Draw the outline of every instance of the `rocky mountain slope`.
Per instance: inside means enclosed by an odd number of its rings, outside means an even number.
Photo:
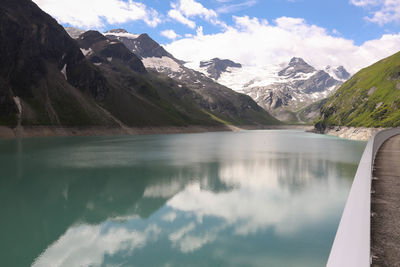
[[[0,54],[1,58],[0,65],[0,125],[16,126],[14,125],[97,126],[116,128],[129,126],[144,127],[201,125],[210,126],[239,123],[252,124],[265,124],[275,121],[265,112],[256,105],[243,112],[238,108],[230,110],[231,106],[219,101],[216,110],[211,110],[214,102],[170,79],[153,74],[147,71],[140,58],[130,51],[119,40],[111,41],[98,32],[88,32],[76,40],[72,39],[62,26],[30,0],[5,0],[0,3]],[[229,110],[229,117],[223,114],[224,110]],[[239,95],[235,100],[241,103]]]
[[[203,64],[197,65],[198,70],[220,83],[250,96],[261,106],[279,119],[292,122],[304,122],[298,115],[299,111],[311,104],[325,98],[335,91],[350,75],[342,66],[335,68],[329,66],[322,70],[318,70],[307,63],[301,58],[293,57],[288,64],[266,66],[262,68],[256,67],[247,67],[229,66],[219,72],[217,76],[209,72],[208,67]],[[193,64],[188,65],[193,67]]]
[[[395,127],[400,125],[400,52],[399,52],[372,65],[361,70],[341,86],[337,91],[321,108],[321,116],[319,121],[316,125],[316,128],[322,131],[327,127],[334,126]]]
[[[205,75],[184,66],[183,62],[177,59],[146,34],[140,34],[140,35],[129,33],[125,30],[121,29],[114,29],[103,34],[111,41],[121,41],[130,50],[141,58],[146,68],[163,77],[167,76],[177,82],[179,86],[186,87],[195,94],[194,98],[197,104],[204,109],[217,116],[222,121],[239,125],[248,124],[275,124],[279,122],[271,116],[249,97],[237,92],[217,83]]]

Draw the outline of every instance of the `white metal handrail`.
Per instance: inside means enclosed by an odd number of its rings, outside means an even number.
[[[373,164],[377,153],[379,149],[386,140],[393,136],[400,134],[400,128],[396,128],[381,131],[374,135],[369,141],[365,149],[361,159],[350,191],[341,219],[326,267],[365,267],[370,266],[370,238],[371,198],[371,185]]]

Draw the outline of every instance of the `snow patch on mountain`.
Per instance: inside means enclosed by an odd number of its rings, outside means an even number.
[[[62,69],[61,72],[65,78],[67,80],[68,80],[67,77],[66,71],[67,65],[68,64],[65,64]]]
[[[88,49],[80,48],[81,51],[85,57],[89,55],[93,52],[91,48]]]
[[[64,28],[66,31],[73,39],[77,39],[79,36],[85,32],[85,30],[80,29],[72,27],[66,27]]]
[[[106,36],[116,36],[117,38],[120,37],[124,37],[130,39],[135,39],[139,37],[140,36],[139,34],[135,34],[124,32],[104,32],[106,33],[102,33]]]
[[[154,69],[160,72],[162,72],[166,70],[169,70],[173,72],[180,72],[181,68],[179,64],[174,60],[168,57],[164,57],[166,56],[160,58],[156,57],[151,57],[143,58],[142,61],[146,68],[149,68]]]
[[[290,77],[280,76],[279,77],[278,72],[282,70],[282,64],[275,65],[267,65],[262,67],[250,66],[244,66],[241,68],[233,68],[231,67],[227,68],[226,72],[222,73],[220,77],[217,82],[239,92],[242,92],[247,89],[255,87],[263,87],[268,86],[272,84],[278,83],[291,82],[298,80],[306,80],[318,72],[316,71],[309,73],[298,73],[294,76]],[[192,68],[203,73],[207,75],[207,68],[201,68],[197,65],[192,63],[186,63],[185,67]]]
[[[14,103],[16,104],[18,111],[19,114],[22,114],[22,107],[20,98],[18,96],[14,96],[16,97],[13,97]]]

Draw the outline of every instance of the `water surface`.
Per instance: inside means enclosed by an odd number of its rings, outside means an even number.
[[[0,208],[1,212],[0,231],[0,260],[2,266],[235,266],[299,266],[309,267],[325,265],[358,162],[365,146],[365,142],[358,142],[297,131],[244,131],[237,132],[171,135],[160,135],[117,137],[65,137],[16,140],[0,140]]]

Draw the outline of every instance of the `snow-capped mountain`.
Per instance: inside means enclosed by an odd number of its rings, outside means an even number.
[[[219,78],[208,71],[208,66],[203,63],[197,66],[197,70],[212,78],[219,83],[224,85],[237,91],[242,92],[252,97],[258,104],[278,118],[287,121],[303,121],[294,114],[303,108],[315,102],[327,97],[339,87],[350,75],[343,66],[335,68],[329,66],[322,70],[317,70],[302,59],[303,58],[293,57],[288,64],[281,64],[262,67],[242,66],[240,68],[229,66],[222,72],[220,69]],[[196,67],[193,63],[188,63],[187,66]],[[213,60],[217,62],[222,60]]]

